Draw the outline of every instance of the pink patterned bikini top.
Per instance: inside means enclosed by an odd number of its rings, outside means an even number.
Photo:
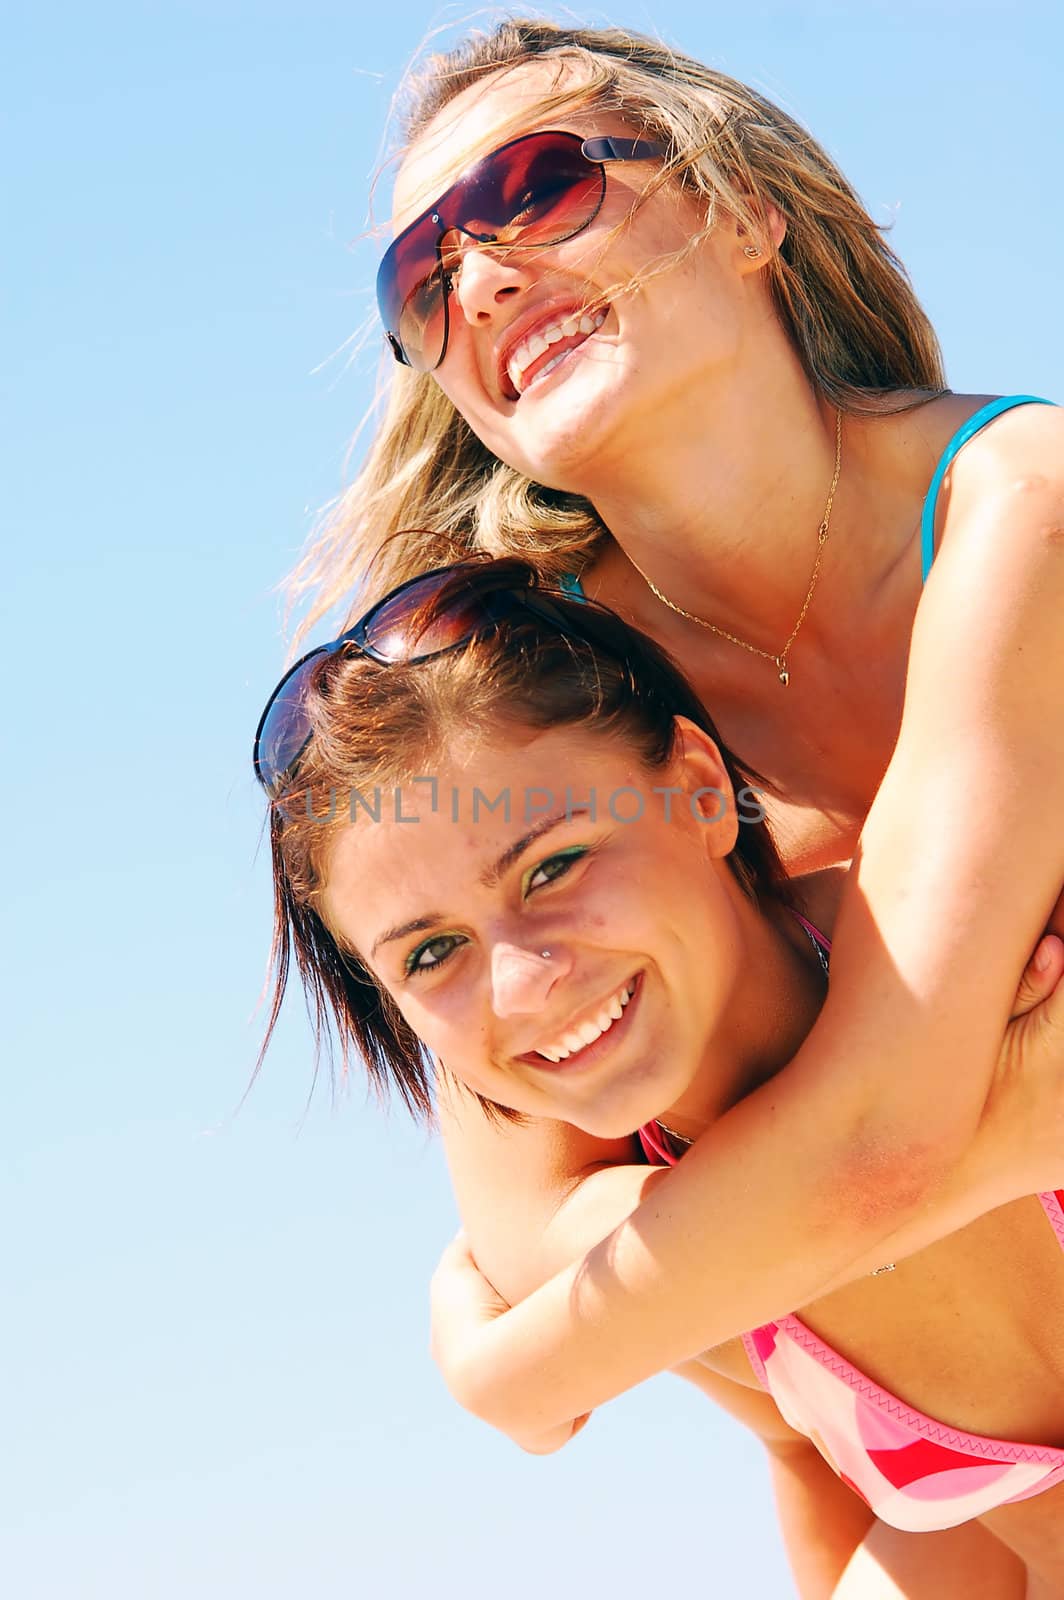
[[[865,1376],[792,1314],[743,1334],[744,1347],[756,1378],[772,1397],[787,1424],[810,1439],[835,1472],[886,1523],[903,1531],[922,1532],[952,1528],[1001,1506],[1034,1496],[1064,1481],[1064,1449],[994,1439],[953,1429],[918,1411]],[[682,1155],[659,1124],[653,1122],[638,1130],[643,1150],[650,1164],[675,1165]],[[1064,1190],[1038,1196],[1060,1244],[1064,1251]],[[809,924],[800,919],[822,948],[829,952],[831,944]]]

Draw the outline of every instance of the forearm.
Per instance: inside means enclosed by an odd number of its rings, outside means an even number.
[[[869,822],[837,928],[829,999],[812,1034],[791,1065],[711,1128],[636,1212],[585,1258],[473,1338],[451,1383],[472,1409],[505,1429],[551,1426],[589,1410],[640,1381],[935,1239],[1024,1189],[1019,1168],[968,1165],[1020,972],[1064,881],[1064,841],[1058,809],[1064,786],[1064,550],[1059,531],[1064,498],[1011,490],[998,497],[976,484],[969,531],[946,542],[917,618],[901,738]],[[1033,464],[1009,463],[1008,473],[1034,471],[1058,439],[1055,432],[1039,444]]]
[[[668,1169],[631,1165],[604,1166],[587,1173],[575,1184],[536,1240],[527,1240],[485,1274],[501,1296],[511,1305],[518,1304],[562,1271],[578,1262],[623,1223],[668,1176]],[[481,1270],[485,1270],[475,1246],[473,1251]]]
[[[519,1388],[530,1404],[552,1372],[542,1359],[553,1350],[561,1364],[562,1394],[551,1401],[579,1412],[674,1360],[681,1341],[702,1350],[742,1327],[730,1325],[736,1307],[748,1306],[746,1326],[775,1314],[757,1299],[759,1269],[784,1284],[790,1271],[795,1305],[803,1303],[805,1277],[823,1275],[821,1292],[933,1241],[1011,1197],[1002,1148],[1022,1153],[1042,1142],[1049,1165],[1031,1189],[1059,1186],[1064,1112],[1055,1067],[1064,1053],[1060,943],[1053,940],[1042,969],[1028,968],[979,1135],[961,1162],[937,1172],[920,1146],[890,1162],[884,1149],[856,1160],[855,1134],[834,1181],[815,1179],[847,1126],[840,1113],[848,1098],[840,1089],[831,1126],[804,1117],[801,1096],[788,1119],[786,1086],[778,1083],[761,1093],[761,1121],[750,1124],[748,1101],[702,1138],[675,1172],[621,1166],[588,1174],[556,1213],[539,1246],[539,1272],[573,1259],[641,1196],[644,1203],[590,1257],[516,1313],[499,1318],[497,1302],[482,1315],[473,1272],[464,1313],[457,1301],[438,1326],[464,1331],[440,1340],[441,1363],[458,1398],[488,1420],[517,1437],[512,1402],[517,1369],[527,1363]],[[695,1205],[711,1220],[693,1254],[672,1224]],[[713,1185],[737,1183],[741,1204],[727,1206],[721,1225],[713,1226]],[[792,1119],[802,1160],[785,1148],[773,1170],[772,1143],[781,1124],[791,1131]],[[1016,1098],[1016,1076],[1048,1083],[1050,1093]],[[474,1388],[468,1391],[467,1337],[472,1327],[477,1357]],[[651,1295],[660,1318],[640,1321],[639,1294]],[[522,1296],[538,1282],[526,1263],[510,1277],[523,1279]],[[768,1254],[759,1259],[759,1229],[769,1241]],[[819,1205],[820,1228],[809,1225]],[[863,1239],[857,1257],[847,1247]],[[770,1163],[756,1175],[754,1160]]]
[[[637,1210],[584,1257],[502,1316],[476,1329],[453,1357],[447,1381],[464,1406],[508,1433],[525,1435],[549,1429],[596,1407],[646,1378],[811,1299],[837,1278],[846,1281],[882,1263],[884,1240],[910,1233],[912,1250],[938,1235],[926,1203],[932,1172],[926,1150],[868,1152],[863,1160],[850,1148],[858,1130],[836,1121],[830,1131],[804,1106],[800,1087],[792,1094],[768,1084],[709,1130],[675,1170],[665,1174]]]

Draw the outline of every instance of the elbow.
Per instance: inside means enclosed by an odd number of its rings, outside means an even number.
[[[460,1408],[475,1418],[495,1425],[495,1417],[491,1414],[490,1393],[482,1381],[478,1383],[475,1363],[452,1357],[445,1362],[434,1338],[430,1352],[451,1397]]]
[[[522,1419],[513,1416],[513,1407],[507,1404],[505,1387],[495,1377],[490,1362],[477,1348],[464,1351],[461,1357],[444,1363],[433,1353],[451,1398],[469,1415],[523,1444],[519,1431]]]
[[[526,1454],[541,1456],[557,1453],[579,1433],[589,1419],[590,1413],[570,1421],[545,1427],[523,1415],[520,1409],[507,1404],[506,1395],[481,1369],[479,1379],[475,1365],[468,1369],[448,1374],[446,1379],[449,1392],[463,1410],[507,1437]]]

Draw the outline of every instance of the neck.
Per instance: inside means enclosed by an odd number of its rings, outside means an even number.
[[[646,586],[646,579],[683,610],[775,655],[790,636],[808,591],[835,461],[836,409],[816,395],[784,340],[772,380],[743,385],[734,372],[728,376],[728,406],[721,405],[718,383],[699,396],[686,394],[640,418],[640,439],[619,438],[597,456],[585,490],[616,541],[599,563],[610,594]],[[875,423],[843,417],[841,473],[814,598],[802,629],[806,650],[816,637],[834,644],[834,622],[863,610],[870,590],[898,554],[899,542],[920,509],[909,484],[903,481]]]
[[[826,993],[826,979],[810,938],[789,909],[779,906],[765,913],[751,904],[736,886],[736,915],[741,951],[739,976],[719,1026],[707,1042],[699,1072],[680,1098],[661,1117],[672,1131],[693,1140],[735,1104],[781,1070],[793,1058],[817,1019]]]

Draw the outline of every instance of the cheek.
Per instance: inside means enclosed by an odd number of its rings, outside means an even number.
[[[392,999],[408,1024],[426,1047],[446,1060],[461,1053],[472,1062],[480,1059],[483,1025],[458,990],[449,994],[444,986],[434,994],[422,997],[407,990],[392,994]]]

